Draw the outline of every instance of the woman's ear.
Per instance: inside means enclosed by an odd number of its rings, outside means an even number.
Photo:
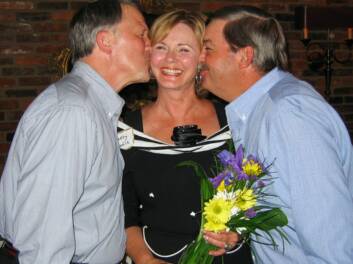
[[[101,30],[103,31],[99,31],[96,36],[96,43],[98,48],[103,52],[107,54],[111,54],[112,50],[113,34],[112,32],[105,30]]]

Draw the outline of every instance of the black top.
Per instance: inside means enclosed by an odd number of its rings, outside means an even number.
[[[220,125],[223,129],[218,133],[199,143],[192,149],[173,146],[164,143],[138,132],[134,136],[134,146],[127,150],[122,150],[125,162],[123,181],[123,194],[125,214],[125,227],[138,226],[142,227],[146,244],[155,255],[171,263],[177,263],[185,245],[189,244],[198,234],[200,227],[200,191],[199,178],[190,167],[176,167],[180,162],[191,160],[195,161],[202,165],[207,172],[212,175],[210,168],[214,163],[215,153],[227,147],[224,137],[230,139],[230,133],[227,124],[223,106],[215,103],[216,110]],[[225,263],[238,263],[243,264],[252,263],[249,247],[244,246],[234,254],[225,255]],[[124,122],[136,130],[143,131],[141,111],[127,112],[124,117]],[[222,263],[219,257],[213,263]],[[173,255],[179,251],[175,256],[167,257],[160,256]]]

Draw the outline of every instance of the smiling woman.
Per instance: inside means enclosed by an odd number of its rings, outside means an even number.
[[[127,252],[135,263],[177,263],[187,245],[194,240],[200,229],[200,188],[199,179],[190,168],[176,168],[176,165],[185,160],[195,160],[207,168],[212,162],[214,152],[224,148],[230,135],[222,105],[200,97],[196,93],[196,79],[199,64],[203,57],[202,48],[205,17],[200,13],[183,10],[176,10],[165,14],[158,18],[151,27],[150,36],[152,47],[150,64],[157,83],[157,96],[156,100],[136,111],[125,113],[124,121],[119,124],[119,134],[126,144],[121,144],[125,162],[123,185],[123,191],[127,237]],[[196,143],[184,145],[175,145],[171,136],[177,127],[193,127],[200,135]],[[225,263],[252,263],[249,248],[244,246],[234,254],[228,254],[224,257]],[[220,248],[214,253],[218,255],[225,253],[225,241],[235,241],[239,238],[236,233],[218,235],[209,242]],[[222,259],[217,257],[214,263],[221,263]]]

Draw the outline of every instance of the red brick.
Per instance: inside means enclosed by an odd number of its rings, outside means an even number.
[[[66,33],[64,34],[53,34],[51,37],[51,41],[58,43],[64,43],[68,42],[68,34]]]
[[[16,84],[16,80],[12,78],[7,78],[1,77],[0,80],[0,88],[10,87],[15,85]]]
[[[17,122],[4,122],[6,123],[1,122],[0,125],[0,131],[13,131],[15,130],[17,126]]]
[[[25,111],[27,108],[31,103],[34,99],[35,98],[22,98],[24,99],[19,100],[19,105],[20,103],[19,109],[23,111]]]
[[[34,32],[63,32],[67,33],[68,31],[68,25],[65,23],[39,23],[35,25],[33,25],[33,28]]]
[[[14,22],[16,19],[16,15],[13,13],[1,13],[0,16],[0,22]]]
[[[68,4],[67,2],[59,1],[58,2],[50,1],[50,2],[46,0],[46,1],[41,2],[37,3],[37,9],[42,10],[53,10],[66,9],[68,8]]]
[[[31,53],[33,51],[32,47],[26,46],[28,47],[23,46],[21,47],[11,46],[13,47],[5,46],[0,46],[0,54],[3,55],[12,55],[27,54]]]
[[[6,153],[8,152],[10,148],[10,144],[8,143],[0,143],[0,153]]]
[[[9,110],[18,109],[19,105],[18,101],[16,100],[12,100],[6,99],[8,100],[0,100],[0,110]]]
[[[58,46],[59,45],[55,45],[47,44],[49,45],[44,45],[37,48],[36,51],[39,53],[45,53],[54,54],[58,52],[66,47],[66,45],[62,45]]]
[[[72,11],[56,11],[51,14],[52,20],[57,21],[62,21],[60,20],[66,21],[70,21],[72,17],[74,12]]]
[[[10,121],[19,121],[23,113],[22,111],[9,111],[11,112],[6,112],[5,120]]]
[[[0,9],[9,9],[24,10],[28,10],[33,9],[34,5],[32,2],[28,1],[8,1],[4,2],[0,2]]]
[[[44,65],[48,63],[48,58],[40,57],[32,55],[30,56],[20,56],[16,57],[15,62],[18,65]]]
[[[0,132],[0,142],[6,142],[6,137],[7,133],[5,132]]]
[[[24,78],[19,78],[19,85],[26,86],[46,86],[50,83],[50,79],[46,77],[22,77]]]
[[[43,43],[50,42],[51,37],[47,34],[32,33],[30,34],[26,33],[28,34],[20,34],[16,35],[16,39],[17,43],[25,44],[26,43]]]
[[[77,10],[83,6],[90,1],[79,1],[81,2],[77,1],[72,1],[70,5],[71,7],[71,9],[76,10]]]
[[[231,1],[214,1],[212,2],[205,2],[201,3],[201,11],[212,12],[225,6],[234,5],[235,3]]]
[[[264,3],[261,7],[266,10],[266,11],[271,13],[287,11],[288,6],[283,3],[282,4],[280,3],[270,3],[272,4],[267,3],[265,5]]]
[[[173,4],[173,7],[177,8],[181,8],[189,10],[200,11],[200,3],[187,3],[183,2],[181,3],[177,3]]]

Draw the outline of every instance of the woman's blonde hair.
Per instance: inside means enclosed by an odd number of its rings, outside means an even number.
[[[153,45],[161,41],[168,35],[172,28],[178,24],[178,23],[182,23],[190,27],[195,34],[200,48],[201,50],[203,43],[203,39],[205,30],[205,26],[206,16],[199,12],[185,10],[183,9],[177,9],[162,15],[156,19],[151,28],[150,33],[150,37],[152,45]]]

